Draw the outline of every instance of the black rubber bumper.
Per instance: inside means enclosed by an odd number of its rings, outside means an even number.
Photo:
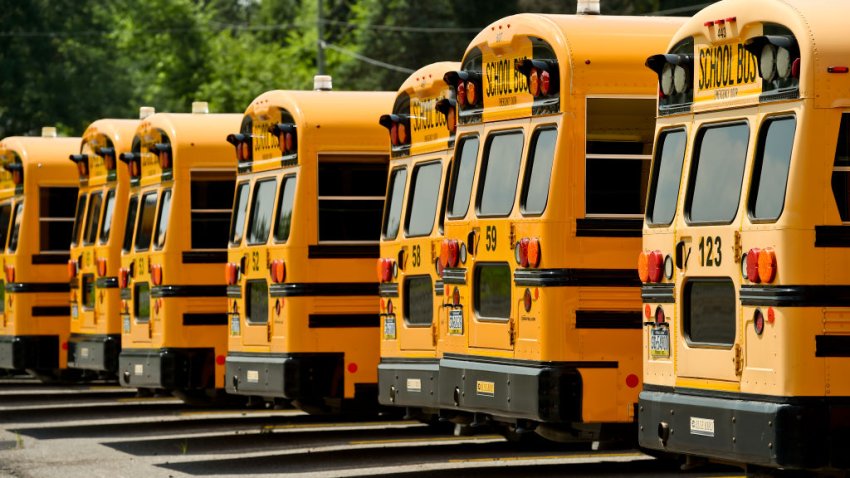
[[[53,370],[59,368],[59,336],[47,335],[49,336],[0,336],[0,368],[10,370]]]
[[[215,388],[215,365],[214,348],[160,348],[158,349],[123,349],[119,356],[119,367],[118,374],[121,385],[130,387],[153,388],[161,388],[171,390],[184,390],[207,389]]]
[[[441,408],[491,414],[498,417],[520,418],[543,422],[567,422],[580,421],[581,415],[582,379],[575,365],[555,362],[537,362],[490,359],[465,356],[451,356],[447,354],[440,360],[438,376],[438,395]]]
[[[73,368],[98,371],[113,374],[117,372],[118,368],[119,356],[121,349],[121,336],[117,334],[111,335],[97,334],[93,335],[83,334],[71,334],[68,343],[68,367]]]
[[[331,398],[341,398],[344,393],[344,376],[343,371],[344,357],[343,353],[289,354],[259,353],[229,353],[226,362],[225,384],[227,392],[233,394],[303,400]]]
[[[837,399],[822,397],[785,397],[709,396],[678,392],[645,390],[639,396],[639,444],[644,448],[678,454],[686,454],[769,467],[796,469],[845,468],[850,466],[850,456],[846,453],[850,446],[850,399],[845,397]]]
[[[434,409],[439,408],[438,390],[439,359],[382,359],[378,367],[378,395],[379,403],[383,405],[407,407],[430,408]]]

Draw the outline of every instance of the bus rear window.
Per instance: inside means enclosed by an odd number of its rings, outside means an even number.
[[[269,315],[268,310],[269,292],[268,285],[265,280],[251,280],[246,282],[247,295],[246,308],[246,315],[249,323],[254,324],[267,323]]]
[[[416,326],[427,326],[431,325],[433,318],[433,289],[431,275],[409,277],[404,283],[404,318],[409,325]]]
[[[442,166],[440,162],[432,162],[425,164],[419,164],[413,169],[410,195],[408,202],[406,217],[406,236],[410,237],[423,236],[431,234],[435,220],[440,189],[440,183],[442,175]]]
[[[249,192],[249,182],[243,182],[238,185],[235,200],[233,206],[234,207],[231,219],[231,233],[230,242],[234,245],[241,243],[244,233],[245,217],[247,212],[247,208]]]
[[[381,225],[387,181],[387,163],[384,157],[368,157],[326,156],[319,158],[319,224],[318,236],[320,242],[377,242],[380,238]]]
[[[75,245],[81,241],[80,232],[83,230],[82,223],[84,219],[84,214],[86,209],[88,196],[85,192],[79,195],[77,202],[76,212],[74,225],[72,233],[72,244]]]
[[[537,130],[532,140],[531,152],[529,155],[523,187],[522,202],[522,212],[527,215],[538,215],[543,213],[547,204],[557,136],[557,130],[553,128],[543,128]]]
[[[172,191],[169,189],[164,191],[161,198],[156,230],[154,240],[154,245],[155,249],[159,250],[163,248],[165,244],[166,237],[170,216],[170,206],[172,194]]]
[[[269,233],[271,226],[271,221],[274,208],[275,195],[277,183],[276,179],[268,179],[259,181],[255,184],[247,235],[247,242],[252,245],[261,244],[268,242]]]
[[[296,176],[288,176],[284,178],[280,191],[278,203],[278,207],[276,221],[276,226],[274,236],[276,242],[284,242],[288,240],[290,232],[294,202],[296,183]]]
[[[831,181],[834,196],[842,222],[850,222],[850,114],[846,113],[842,115],[840,125],[834,160],[834,167]]]
[[[71,241],[75,218],[75,201],[79,190],[74,187],[45,187],[39,189],[39,243],[41,252],[68,253]]]
[[[109,240],[115,208],[116,193],[114,189],[110,189],[107,194],[105,208],[100,231],[99,242],[103,244],[107,243]]]
[[[0,205],[0,244],[5,249],[7,241],[12,210],[12,205],[8,202]]]
[[[157,192],[148,192],[142,198],[140,209],[139,220],[135,236],[135,250],[140,251],[144,251],[150,249],[151,238],[156,214]]]
[[[138,208],[138,196],[135,195],[130,197],[128,209],[127,222],[126,220],[124,233],[122,250],[125,252],[129,252],[133,243],[133,233],[137,216]]]
[[[479,319],[506,320],[510,319],[511,305],[511,274],[510,267],[506,264],[478,264],[475,269],[474,288],[474,306]]]
[[[383,233],[383,238],[391,240],[396,239],[400,225],[402,208],[406,182],[407,172],[406,168],[397,168],[392,171],[390,182],[388,199],[385,210]]]
[[[518,175],[522,157],[523,143],[523,135],[521,131],[507,133],[498,133],[488,137],[482,166],[481,177],[478,194],[478,216],[505,216],[511,213],[516,192]]]
[[[647,223],[655,225],[667,225],[671,224],[675,215],[680,186],[687,136],[683,129],[662,132],[659,136],[656,151],[656,158],[654,162],[647,216]]]
[[[102,203],[102,193],[98,192],[91,194],[86,217],[84,232],[83,243],[86,245],[94,244],[97,234]]]
[[[740,198],[749,134],[749,126],[745,123],[737,123],[714,125],[702,128],[697,135],[689,183],[689,196],[686,210],[689,223],[729,223],[736,217]]]
[[[684,330],[689,342],[695,344],[730,346],[734,344],[736,332],[736,298],[734,285],[730,279],[696,279],[686,283],[684,289]]]
[[[761,129],[750,190],[749,211],[752,218],[756,220],[771,221],[778,219],[784,208],[784,203],[792,150],[796,127],[796,120],[793,116],[766,120]]]
[[[451,219],[456,219],[463,218],[467,213],[470,200],[473,179],[475,171],[479,145],[479,139],[477,136],[463,137],[455,150],[460,152],[453,162],[453,168],[449,196],[450,200],[447,209],[447,216]]]
[[[150,318],[150,288],[149,283],[144,282],[134,284],[134,314],[136,322],[148,322]]]
[[[9,244],[8,248],[10,252],[15,252],[17,248],[23,213],[24,202],[20,201],[15,204],[14,214],[12,218],[12,229],[10,235]]]
[[[191,249],[222,249],[227,247],[229,229],[230,225],[233,201],[234,186],[234,177],[209,177],[199,173],[193,173],[191,185]]]

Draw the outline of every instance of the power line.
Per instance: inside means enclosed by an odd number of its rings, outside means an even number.
[[[401,66],[395,65],[377,60],[338,46],[334,44],[322,41],[321,43],[321,47],[333,50],[343,54],[354,58],[369,64],[391,70],[409,74],[413,73],[416,70],[409,69]]]

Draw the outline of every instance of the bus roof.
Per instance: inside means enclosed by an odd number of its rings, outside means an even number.
[[[92,185],[103,185],[106,181],[129,175],[127,168],[117,166],[117,159],[122,153],[131,152],[134,135],[140,121],[136,119],[99,119],[89,125],[83,134],[80,148],[80,152],[85,154],[94,153],[99,156],[95,159],[89,158],[87,184]],[[99,149],[106,146],[106,140],[108,140],[111,144],[114,151],[111,157],[111,165],[106,165],[100,154]],[[107,169],[111,167],[112,175]]]
[[[693,36],[695,43],[725,43],[761,35],[762,24],[769,23],[781,25],[791,31],[797,40],[801,55],[799,94],[800,98],[814,98],[816,108],[845,107],[850,105],[850,95],[845,94],[850,86],[850,77],[846,74],[834,74],[827,71],[830,66],[850,66],[850,59],[847,54],[846,25],[842,14],[847,10],[847,0],[723,0],[706,7],[691,18],[671,37],[668,50],[683,40]],[[707,24],[721,19],[727,24],[728,38],[717,38],[717,28]],[[821,91],[844,92],[840,94],[825,95],[814,95],[813,88]]]
[[[72,162],[68,160],[69,155],[76,153],[79,149],[81,138],[77,137],[26,137],[18,136],[4,138],[0,143],[0,162],[2,166],[0,173],[0,197],[10,197],[16,193],[16,189],[18,194],[23,192],[22,186],[27,182],[33,185],[50,184],[63,184],[77,186],[77,179],[76,168]],[[18,159],[23,176],[16,188],[9,169],[10,163],[17,163]]]

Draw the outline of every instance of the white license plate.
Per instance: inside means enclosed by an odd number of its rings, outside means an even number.
[[[463,335],[464,331],[463,316],[463,310],[458,308],[459,309],[452,309],[449,311],[449,315],[448,334],[453,335]]]
[[[397,334],[396,323],[396,319],[394,315],[386,315],[384,319],[384,336],[385,340],[392,340],[396,339]]]
[[[72,303],[70,313],[71,311],[71,316],[73,319],[77,319],[78,317],[78,306],[76,303]]]
[[[650,332],[650,356],[653,358],[669,358],[670,354],[670,343],[669,328],[664,326],[653,326]]]
[[[240,316],[234,313],[231,317],[231,336],[239,336],[241,333],[241,327]]]

